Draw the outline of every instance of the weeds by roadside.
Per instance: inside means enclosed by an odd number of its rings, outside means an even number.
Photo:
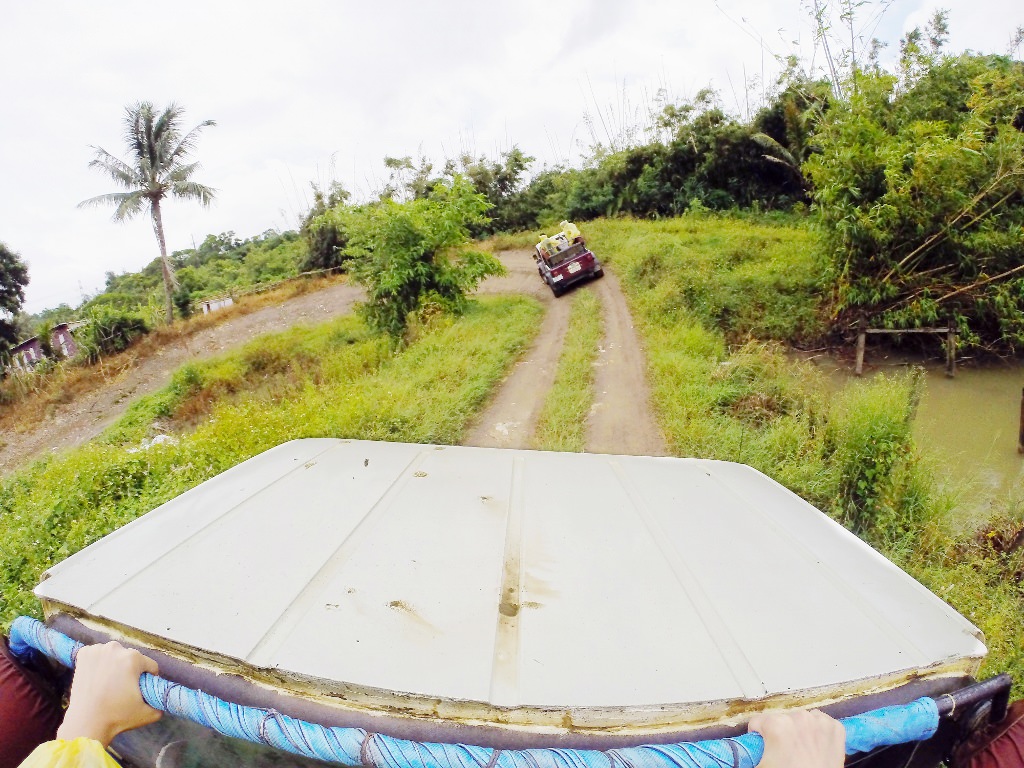
[[[603,321],[600,302],[595,291],[582,288],[573,293],[571,313],[554,383],[548,393],[537,426],[534,438],[534,447],[543,450],[582,452],[585,447],[587,418],[594,399],[594,366],[603,332]]]
[[[816,307],[821,271],[813,233],[807,225],[794,226],[789,220],[752,220],[748,217],[701,214],[651,222],[624,219],[589,222],[585,233],[601,259],[612,257],[618,267],[618,273],[634,296],[642,295],[646,312],[670,322],[675,317],[720,331],[728,343],[735,344],[750,340],[777,340],[796,345],[816,339],[825,329]]]
[[[143,399],[99,441],[37,463],[0,482],[0,517],[5,531],[0,548],[0,622],[8,622],[17,614],[38,614],[38,605],[30,591],[45,569],[107,533],[241,461],[288,439],[319,436],[456,444],[466,424],[535,333],[541,308],[530,299],[502,297],[475,302],[460,320],[440,317],[400,354],[386,353],[386,342],[370,336],[355,318],[342,318],[309,331],[297,330],[265,337],[218,359],[181,369],[169,388]],[[125,449],[146,435],[152,418],[168,418],[184,429],[177,441],[131,452]]]
[[[647,352],[654,404],[672,453],[742,462],[756,467],[842,522],[968,617],[984,632],[990,652],[982,674],[1006,671],[1014,675],[1017,695],[1024,694],[1024,551],[994,546],[993,541],[1014,541],[1024,526],[1019,509],[997,509],[987,527],[994,535],[957,532],[948,515],[951,502],[936,492],[931,468],[922,459],[910,435],[921,380],[912,374],[854,383],[835,394],[811,365],[789,359],[779,342],[812,339],[818,328],[814,260],[809,233],[803,227],[769,226],[755,222],[703,215],[656,222],[609,220],[590,222],[586,231],[594,248],[619,274]]]

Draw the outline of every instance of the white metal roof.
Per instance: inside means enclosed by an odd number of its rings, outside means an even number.
[[[705,460],[578,454],[306,438],[281,445],[205,482],[50,569],[35,592],[47,603],[184,646],[297,678],[336,682],[371,703],[399,693],[407,706],[448,699],[479,704],[478,713],[521,707],[604,711],[763,698],[892,678],[895,673],[974,668],[986,651],[975,626],[835,522],[772,480],[745,465]]]

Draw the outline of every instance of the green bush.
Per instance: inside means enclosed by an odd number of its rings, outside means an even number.
[[[300,265],[301,271],[309,271],[340,268],[347,258],[344,251],[348,238],[340,215],[350,195],[339,182],[332,182],[325,192],[316,183],[312,184],[314,203],[303,222],[301,232],[306,244],[306,254]]]
[[[355,258],[353,272],[356,280],[366,287],[368,296],[361,310],[371,328],[387,334],[396,341],[404,336],[413,313],[424,312],[429,315],[435,307],[458,315],[466,309],[468,295],[484,277],[503,273],[503,267],[490,253],[467,249],[470,226],[484,221],[488,203],[464,177],[457,176],[450,182],[437,184],[428,196],[400,204],[390,199],[347,211],[344,217],[349,240],[348,252]]]
[[[109,306],[96,306],[87,311],[84,318],[87,323],[76,332],[75,338],[79,348],[79,355],[89,363],[98,362],[101,357],[123,351],[137,338],[150,330],[145,320],[139,315],[133,312],[119,310]]]
[[[933,58],[922,64],[911,58],[897,74],[861,73],[850,102],[833,102],[814,137],[820,149],[803,167],[815,184],[814,204],[822,219],[833,325],[843,330],[863,320],[877,327],[909,328],[945,325],[951,319],[959,327],[961,345],[1005,352],[1024,346],[1024,279],[1020,267],[1021,235],[1024,217],[1024,64],[1001,57],[966,54],[956,58]]]
[[[825,429],[826,457],[837,468],[839,485],[832,509],[834,515],[850,529],[866,538],[877,540],[891,534],[894,528],[909,532],[919,527],[921,508],[914,503],[913,495],[903,498],[900,494],[898,466],[912,457],[914,450],[911,432],[915,408],[923,382],[920,369],[915,369],[909,379],[877,377],[867,386],[851,386],[836,401]]]

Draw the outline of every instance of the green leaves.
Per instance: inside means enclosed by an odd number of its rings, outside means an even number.
[[[832,315],[840,328],[865,318],[872,324],[896,328],[924,326],[950,318],[975,330],[974,340],[1009,351],[1024,343],[1024,304],[994,303],[990,297],[1001,281],[1015,276],[1023,241],[1019,236],[1024,214],[1024,136],[1016,122],[1024,109],[1024,65],[1003,58],[968,55],[940,61],[931,53],[927,68],[898,76],[863,73],[858,78],[859,91],[848,102],[832,104],[815,138],[822,151],[803,165],[815,184],[814,199],[825,226],[825,246],[830,265]]]
[[[107,174],[124,192],[109,193],[84,200],[78,206],[114,205],[114,221],[128,220],[146,209],[151,215],[163,265],[166,317],[168,325],[173,319],[173,297],[176,288],[172,264],[167,255],[160,208],[161,202],[168,197],[196,200],[206,207],[212,202],[216,191],[191,179],[199,164],[184,162],[193,150],[200,130],[216,124],[211,120],[204,121],[182,136],[181,125],[183,109],[172,102],[159,116],[150,102],[140,102],[126,107],[124,118],[124,139],[130,155],[130,161],[121,160],[100,147],[94,147],[95,155],[89,166]]]
[[[431,307],[458,314],[466,308],[466,294],[472,291],[485,276],[503,274],[502,265],[491,255],[466,249],[471,226],[485,222],[489,204],[463,176],[455,176],[452,181],[438,183],[427,197],[400,203],[388,199],[372,204],[344,210],[339,215],[348,238],[346,253],[354,258],[353,277],[366,288],[368,297],[361,310],[370,327],[399,341],[404,339],[412,313],[428,311]]]
[[[24,300],[24,289],[30,280],[27,267],[19,255],[0,242],[0,371],[10,348],[17,343],[17,329],[14,319]]]

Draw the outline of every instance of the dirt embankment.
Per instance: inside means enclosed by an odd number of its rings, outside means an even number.
[[[57,408],[51,417],[25,432],[4,434],[0,451],[0,474],[6,474],[29,460],[52,450],[61,450],[79,445],[96,436],[123,414],[132,400],[158,390],[168,383],[173,372],[185,363],[215,355],[225,350],[242,344],[263,333],[285,330],[299,323],[317,323],[351,311],[353,305],[362,295],[362,290],[347,284],[338,284],[242,315],[230,318],[219,324],[161,348],[157,354],[142,359],[107,384]]]

